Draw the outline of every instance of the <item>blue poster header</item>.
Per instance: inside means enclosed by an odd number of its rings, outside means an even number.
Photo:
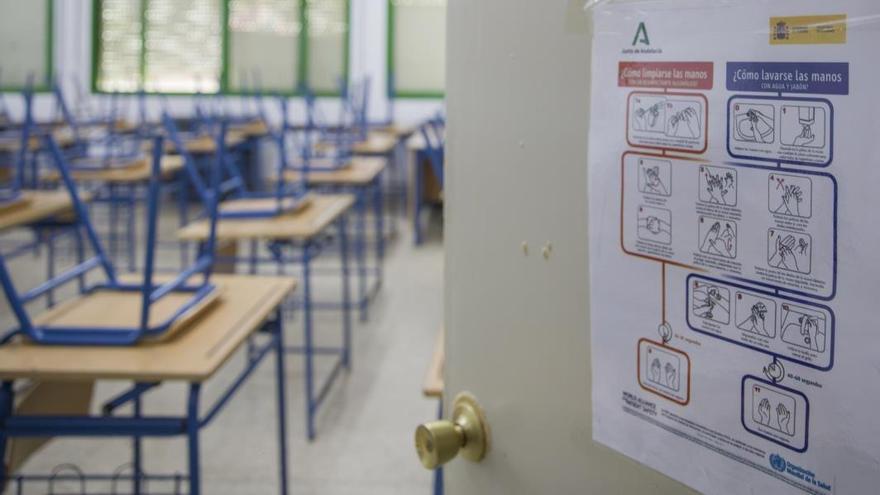
[[[818,94],[827,95],[849,95],[849,63],[792,63],[770,62],[727,62],[727,89],[731,91],[746,92]]]

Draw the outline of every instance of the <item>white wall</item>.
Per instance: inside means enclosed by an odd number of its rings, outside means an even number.
[[[382,121],[387,119],[389,114],[389,102],[386,94],[387,14],[387,0],[351,0],[350,72],[352,78],[371,77],[370,121]],[[66,94],[73,96],[76,92],[72,77],[76,77],[84,91],[89,91],[91,83],[91,1],[82,0],[55,1],[55,17],[54,60],[55,74],[62,76]],[[407,124],[420,122],[440,110],[443,104],[438,100],[396,100],[393,104],[393,114],[395,122]],[[193,99],[189,97],[167,97],[171,113],[180,116],[190,115],[193,105]],[[39,95],[36,99],[36,114],[38,119],[48,119],[54,115],[54,104],[51,95]],[[17,95],[5,94],[5,98],[11,111],[18,117],[21,113],[21,102]],[[321,103],[324,113],[329,116],[336,115],[337,103],[335,99],[322,99]],[[160,106],[158,97],[148,97],[148,112],[154,119],[158,116]],[[122,101],[131,118],[135,118],[136,106],[135,97],[126,97]],[[98,95],[90,95],[87,105],[107,105],[110,97]],[[291,109],[294,120],[302,116],[303,108],[295,99]],[[239,98],[229,97],[229,108],[236,110],[241,108]],[[273,119],[277,118],[277,105],[266,101]]]

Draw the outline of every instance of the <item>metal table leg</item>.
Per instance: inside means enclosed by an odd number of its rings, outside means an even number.
[[[200,470],[199,447],[199,436],[200,422],[198,414],[201,383],[190,383],[187,411],[187,418],[186,423],[188,447],[188,463],[190,495],[201,495]]]
[[[286,396],[286,381],[284,357],[286,352],[284,346],[283,313],[280,307],[276,312],[273,337],[275,342],[277,400],[278,416],[279,458],[279,475],[280,491],[281,495],[286,495],[288,492],[287,459]]]

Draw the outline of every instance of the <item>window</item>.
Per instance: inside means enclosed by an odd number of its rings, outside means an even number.
[[[317,93],[325,95],[338,94],[341,79],[348,80],[349,0],[95,0],[93,89],[98,92],[138,92],[181,94],[208,93],[243,94],[257,91],[295,95],[300,87],[308,87]]]
[[[307,60],[308,82],[310,88],[318,94],[337,94],[343,81],[347,81],[348,39],[349,12],[347,0],[306,0]]]
[[[222,31],[221,0],[148,0],[146,6],[144,38],[144,61],[143,84],[145,91],[153,93],[215,93],[219,91],[222,67]]]
[[[388,73],[389,95],[393,97],[432,98],[444,97],[445,80],[446,0],[388,0]]]
[[[23,89],[31,79],[36,89],[45,90],[51,86],[53,58],[52,54],[53,46],[52,30],[53,18],[52,0],[32,1],[23,2],[19,0],[0,0],[0,88],[11,91]]]
[[[230,0],[229,5],[228,37],[228,79],[230,91],[247,93],[258,88],[265,91],[290,91],[298,86],[300,70],[299,41],[302,32],[301,9],[297,1],[285,0]],[[289,63],[278,63],[285,60]]]

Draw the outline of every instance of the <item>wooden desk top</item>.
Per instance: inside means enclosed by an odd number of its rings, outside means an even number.
[[[442,398],[444,386],[445,346],[445,330],[441,329],[438,333],[430,365],[423,384],[423,394],[427,397]]]
[[[0,231],[36,222],[60,214],[67,212],[72,209],[72,201],[69,194],[66,190],[47,191],[39,190],[28,190],[21,194],[28,200],[20,206],[12,207],[0,214]],[[89,196],[82,192],[80,197],[84,200],[88,200]]]
[[[141,296],[140,292],[130,291],[124,292],[108,290],[95,290],[89,294],[66,301],[37,316],[34,320],[38,324],[68,327],[78,327],[91,326],[99,329],[120,328],[136,328],[140,323]],[[165,333],[152,340],[168,340],[210,309],[212,304],[220,299],[222,287],[218,287],[182,315]],[[180,292],[167,295],[151,307],[150,325],[158,325],[170,318],[176,311],[189,301],[191,294]]]
[[[308,183],[314,185],[335,185],[364,186],[370,184],[386,167],[386,162],[383,158],[373,157],[355,157],[347,167],[329,171],[322,171],[310,170],[307,177]],[[301,172],[294,170],[287,170],[284,174],[285,181],[295,182],[300,180]]]
[[[188,136],[184,138],[184,146],[189,153],[199,155],[216,153],[216,148],[214,136],[206,135],[199,136]],[[226,145],[228,149],[239,145],[244,142],[246,138],[241,132],[229,131],[226,136]],[[164,139],[164,147],[166,153],[176,153],[177,151],[173,142],[169,139]],[[148,140],[143,143],[143,150],[149,152],[152,148],[152,140]]]
[[[280,204],[277,198],[264,197],[256,198],[230,199],[232,200],[223,201],[219,208],[221,213],[235,213],[242,214],[264,212],[269,210],[276,211],[281,205],[282,210],[295,212],[300,211],[307,207],[312,198],[310,194],[298,201],[294,198],[282,198]]]
[[[165,341],[143,343],[129,347],[93,347],[45,346],[19,341],[0,347],[0,379],[76,380],[117,379],[146,382],[172,380],[203,381],[211,377],[243,343],[247,336],[258,330],[260,326],[296,287],[296,281],[289,277],[218,275],[211,278],[221,291],[218,301],[173,338]]]
[[[63,127],[52,132],[53,136],[60,147],[68,147],[75,143],[75,136],[69,128]],[[20,136],[3,136],[0,140],[0,152],[5,153],[13,153],[19,150],[21,146],[21,137]],[[29,143],[29,151],[35,151],[39,149],[41,145],[40,138],[36,136],[31,136],[28,141]]]
[[[419,126],[415,124],[398,124],[392,123],[390,125],[372,128],[371,130],[378,133],[390,134],[397,139],[406,139],[418,130]]]
[[[257,119],[252,121],[240,124],[233,125],[229,127],[228,132],[236,133],[241,135],[246,138],[263,137],[269,135],[270,131],[268,124],[264,121]]]
[[[78,182],[104,182],[122,184],[127,184],[145,182],[149,180],[152,172],[151,158],[144,157],[134,160],[130,165],[104,169],[76,169],[71,171],[72,178]],[[162,158],[160,166],[162,178],[166,179],[172,176],[184,167],[184,160],[182,156],[176,155],[167,155]],[[45,175],[45,180],[54,181],[58,180],[58,174],[55,170]]]
[[[398,138],[391,134],[380,132],[369,132],[366,140],[355,143],[352,147],[352,152],[356,155],[378,155],[382,156],[390,154],[395,148],[398,142]]]
[[[407,140],[406,146],[407,150],[412,151],[418,151],[426,149],[426,143],[423,135],[418,134],[414,135]]]
[[[354,195],[344,194],[320,195],[315,193],[306,207],[301,210],[284,214],[269,218],[245,219],[220,219],[217,224],[217,239],[222,240],[258,239],[279,240],[308,240],[320,234],[354,205]],[[178,231],[178,239],[188,241],[198,241],[206,239],[209,233],[209,224],[207,220],[200,220],[184,227]]]

